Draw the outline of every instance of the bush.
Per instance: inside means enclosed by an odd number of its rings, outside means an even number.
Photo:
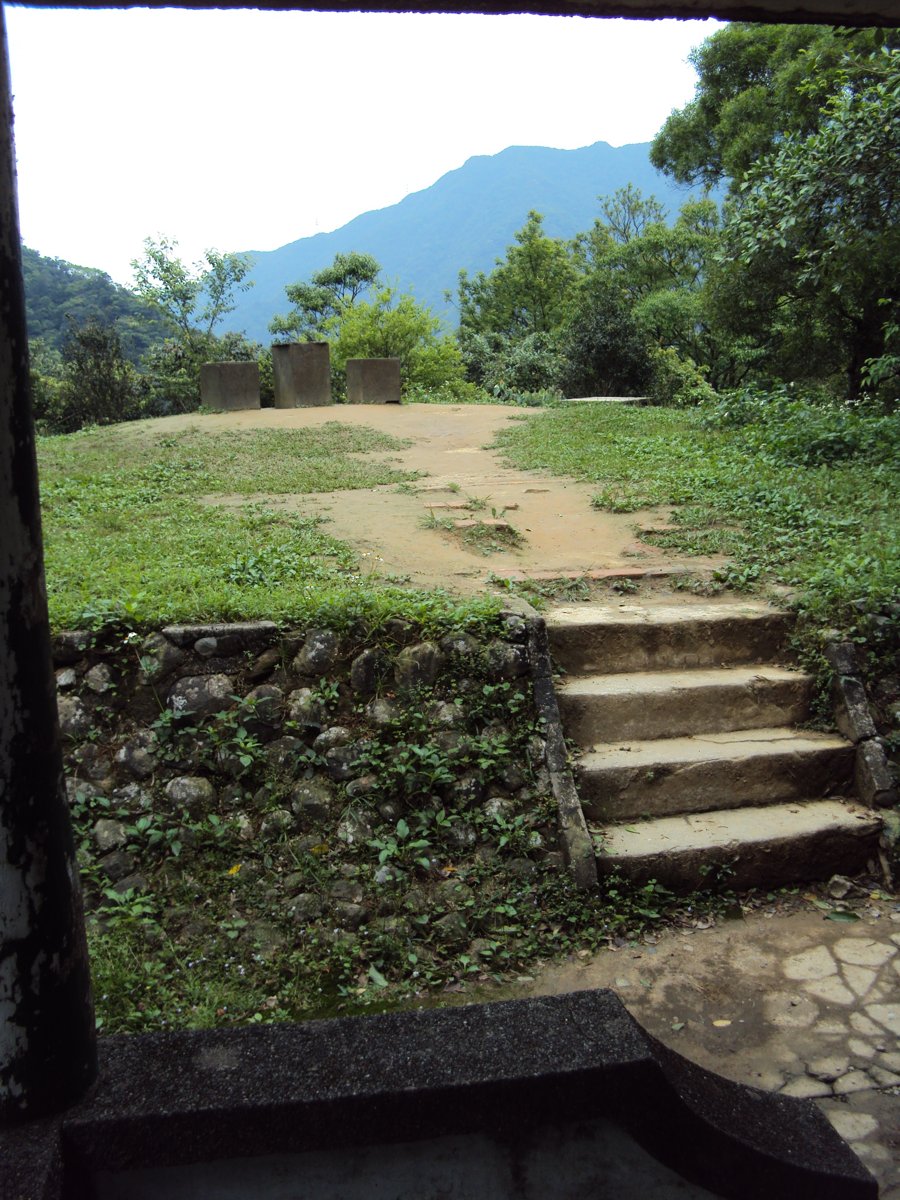
[[[705,368],[698,366],[691,358],[682,358],[673,347],[655,349],[651,357],[652,375],[648,395],[652,404],[664,406],[690,407],[715,400],[717,394],[705,379]]]
[[[900,456],[900,416],[884,414],[877,408],[823,400],[821,394],[804,392],[789,383],[766,391],[748,388],[727,393],[706,411],[703,421],[711,428],[740,428],[754,449],[775,462],[808,467],[824,466],[851,459],[858,459],[873,463],[888,463]]]
[[[610,395],[638,396],[645,393],[651,381],[653,368],[647,340],[635,323],[631,314],[622,303],[607,295],[576,316],[565,332],[562,346],[560,383],[567,396]]]
[[[143,414],[136,373],[124,356],[117,329],[92,317],[79,324],[71,320],[61,359],[51,362],[38,346],[31,375],[34,415],[40,431],[53,434],[74,432],[86,425],[104,425],[137,418]]]
[[[546,333],[533,333],[516,340],[508,339],[499,335],[478,334],[465,336],[462,343],[462,352],[469,378],[483,387],[493,401],[501,403],[529,404],[537,396],[542,404],[547,399],[561,398],[558,382],[561,370],[561,361],[554,336]]]

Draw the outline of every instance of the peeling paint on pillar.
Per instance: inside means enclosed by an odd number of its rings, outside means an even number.
[[[96,1044],[80,889],[62,768],[45,590],[33,426],[29,392],[28,355],[16,198],[12,117],[5,25],[0,9],[0,1120],[6,1123],[56,1112],[81,1096],[96,1076]]]

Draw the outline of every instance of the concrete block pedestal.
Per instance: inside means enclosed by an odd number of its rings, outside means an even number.
[[[272,353],[274,388],[274,404],[276,408],[323,406],[332,405],[330,354],[328,342],[272,345]]]
[[[215,410],[230,411],[260,408],[259,368],[257,362],[225,361],[202,364],[200,375],[201,402],[204,407]]]
[[[351,404],[372,404],[401,403],[401,387],[400,360],[396,358],[378,358],[376,359],[349,359],[346,365],[347,389],[347,402]]]

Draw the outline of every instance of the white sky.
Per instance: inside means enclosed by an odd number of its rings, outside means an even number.
[[[131,283],[130,261],[141,253],[143,238],[163,234],[177,238],[182,256],[192,262],[210,245],[224,251],[274,248],[305,236],[337,228],[360,213],[391,205],[477,154],[493,154],[512,144],[576,148],[601,140],[617,145],[650,140],[671,111],[693,96],[695,73],[685,61],[688,51],[719,27],[713,21],[634,21],[569,18],[234,11],[130,10],[90,11],[6,8],[16,120],[20,217],[23,240],[41,253],[104,269],[120,282]]]

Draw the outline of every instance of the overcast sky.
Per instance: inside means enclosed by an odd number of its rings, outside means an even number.
[[[603,140],[615,145],[649,141],[671,111],[693,97],[695,73],[686,61],[688,51],[719,27],[712,21],[634,21],[573,18],[169,10],[73,11],[6,7],[16,119],[20,217],[23,240],[41,253],[104,269],[120,282],[131,283],[130,261],[140,254],[144,237],[162,234],[178,239],[182,256],[193,262],[209,245],[224,251],[272,249],[302,237],[337,228],[362,212],[387,206],[426,186],[473,155],[495,153],[512,144],[575,148]]]

